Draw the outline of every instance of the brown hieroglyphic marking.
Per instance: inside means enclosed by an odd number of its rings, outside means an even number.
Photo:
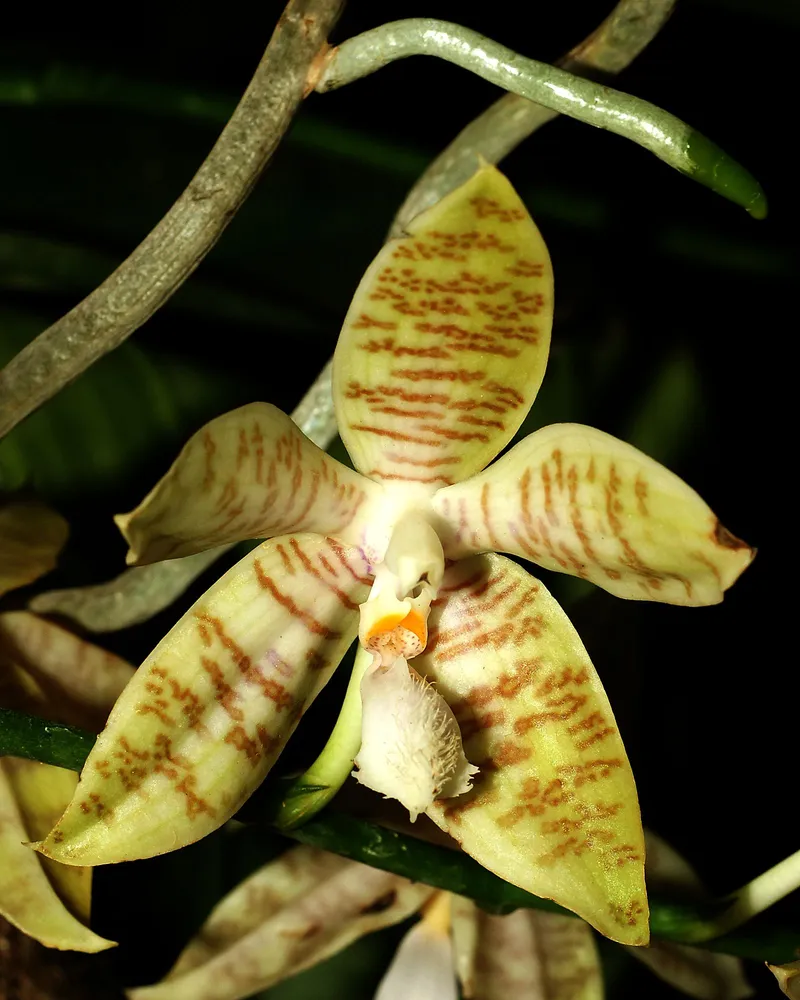
[[[522,653],[523,644],[542,634],[546,622],[535,606],[541,587],[527,584],[516,575],[504,571],[491,575],[485,572],[449,586],[459,607],[444,631],[438,613],[433,616],[432,641],[427,649],[440,682],[463,675],[458,656],[472,656],[475,650],[488,645],[503,667],[490,682],[478,683],[449,702],[461,729],[468,758],[482,768],[475,792],[446,805],[443,816],[463,830],[468,810],[490,803],[499,829],[509,831],[524,821],[532,824],[542,839],[537,863],[546,866],[591,852],[606,871],[642,862],[639,850],[616,834],[616,818],[626,806],[612,793],[598,799],[597,791],[625,767],[624,758],[602,750],[603,742],[617,735],[615,727],[594,699],[590,666],[577,663],[547,664],[530,644]],[[537,760],[537,733],[554,729],[562,736],[562,764]],[[522,698],[527,708],[516,707]]]
[[[371,478],[378,478],[386,481],[399,480],[409,482],[417,482],[427,484],[439,483],[445,485],[450,485],[451,481],[448,477],[442,476],[414,476],[406,474],[384,472],[377,468],[373,468],[366,474]]]
[[[489,498],[492,482],[485,482],[480,489],[452,498],[442,498],[442,510],[453,525],[456,544],[469,546],[472,551],[514,551],[544,565],[605,585],[631,575],[645,593],[658,599],[666,581],[677,581],[691,600],[694,584],[685,574],[672,570],[658,569],[648,564],[631,538],[629,524],[637,528],[650,518],[650,486],[642,470],[633,469],[625,481],[615,461],[608,461],[606,468],[593,456],[575,460],[556,447],[547,458],[523,468],[516,482],[518,502],[509,504],[500,499],[494,505],[498,513],[493,513]],[[735,548],[747,546],[716,525],[711,535],[718,545]],[[688,553],[721,581],[719,567],[699,550]],[[451,508],[458,503],[457,518]]]
[[[470,202],[471,218],[456,230],[428,229],[405,239],[391,249],[363,297],[370,304],[349,323],[354,353],[390,355],[392,359],[408,359],[413,366],[392,368],[390,385],[365,385],[351,380],[345,395],[363,405],[351,409],[351,429],[372,435],[368,461],[377,478],[413,478],[380,447],[375,437],[402,442],[422,463],[446,447],[456,465],[464,459],[459,443],[475,442],[488,446],[496,438],[498,450],[519,417],[503,418],[529,401],[524,393],[527,351],[538,344],[542,334],[533,319],[549,306],[542,283],[547,261],[527,259],[518,224],[527,218],[523,207],[480,196]],[[487,362],[507,361],[506,373],[491,378]],[[484,436],[465,436],[459,425],[482,429]],[[410,408],[396,405],[397,398],[423,405]],[[465,411],[476,409],[490,412],[491,417]],[[438,363],[432,367],[424,364],[429,357]]]
[[[213,690],[213,706],[220,708],[230,721],[228,731],[219,736],[223,742],[237,749],[253,767],[278,753],[287,730],[295,724],[303,708],[304,694],[295,695],[281,680],[309,676],[300,664],[287,664],[275,650],[268,650],[258,662],[249,656],[227,629],[223,620],[207,611],[194,611],[196,633],[202,649],[195,655]],[[204,814],[214,816],[218,808],[198,793],[194,762],[179,750],[182,733],[196,729],[204,739],[212,739],[203,722],[208,705],[208,694],[201,695],[188,684],[181,684],[164,664],[159,662],[140,668],[144,671],[138,713],[155,717],[159,725],[143,747],[137,745],[131,736],[120,735],[105,757],[94,762],[94,771],[105,782],[114,777],[125,791],[146,793],[144,782],[153,774],[161,774],[184,801],[187,816],[192,819]],[[357,606],[339,585],[340,579],[361,584],[369,580],[361,576],[353,552],[330,540],[311,555],[293,537],[285,541],[281,562],[291,561],[291,576],[317,579],[351,613]],[[272,732],[258,720],[247,723],[247,710],[254,700],[253,687],[271,705],[269,718],[277,720]],[[99,816],[109,813],[107,804],[99,797],[86,797],[80,805],[82,812]],[[329,666],[324,648],[308,649],[307,663],[312,670]],[[330,630],[324,634],[338,638],[340,633]]]
[[[112,814],[107,805],[103,802],[98,794],[94,793],[89,793],[87,797],[88,801],[84,800],[80,802],[80,808],[86,814],[93,813],[100,818]]]
[[[192,453],[201,450],[204,473],[203,488],[206,493],[207,512],[195,526],[196,535],[216,543],[230,538],[253,537],[313,529],[322,515],[331,530],[344,530],[352,521],[366,498],[364,492],[349,476],[344,482],[342,470],[324,453],[312,447],[295,426],[280,431],[270,419],[266,419],[267,435],[257,419],[248,415],[237,424],[229,419],[219,433],[232,436],[235,444],[231,447],[220,448],[211,431],[206,429],[197,441],[189,442],[187,462],[191,461]],[[183,543],[166,538],[159,551],[162,558],[168,558]]]
[[[318,557],[323,570],[316,567],[304,551],[296,538],[291,538],[290,545],[293,553],[307,573],[315,578],[334,594],[342,605],[349,610],[356,611],[359,606],[358,602],[353,601],[349,596],[337,583],[331,564],[326,560],[324,554]]]
[[[641,900],[634,898],[625,907],[618,905],[609,905],[609,912],[614,922],[621,926],[635,926],[639,923],[646,912],[646,904]]]
[[[264,570],[260,561],[256,559],[253,564],[257,580],[260,586],[269,593],[274,600],[279,604],[293,617],[301,621],[313,633],[322,637],[327,640],[339,639],[341,633],[333,629],[321,622],[308,611],[300,607],[292,597],[279,589],[275,582]]]
[[[260,688],[263,695],[274,703],[278,712],[294,707],[294,698],[279,681],[273,678],[264,676],[261,670],[226,631],[222,620],[206,613],[196,613],[196,617],[200,625],[210,625],[214,632],[215,636],[239,671],[243,680]],[[243,716],[240,710],[234,709],[230,701],[239,695],[223,679],[222,671],[216,661],[203,657],[201,663],[217,687],[218,683],[216,699],[234,720],[240,720]]]

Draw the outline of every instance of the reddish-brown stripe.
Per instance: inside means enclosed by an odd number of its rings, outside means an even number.
[[[392,452],[386,452],[386,458],[391,461],[398,464],[405,464],[428,468],[432,468],[443,465],[458,464],[462,459],[461,455],[441,456],[423,459],[407,456]]]
[[[254,566],[257,580],[260,586],[270,594],[276,602],[282,606],[291,616],[296,618],[304,624],[313,634],[318,635],[327,640],[331,640],[341,638],[341,632],[333,629],[321,622],[308,612],[303,609],[288,595],[282,592],[264,571],[260,561],[255,559]]]
[[[314,566],[308,556],[302,549],[296,538],[292,538],[290,542],[290,546],[307,572],[315,577],[335,595],[344,606],[350,610],[357,610],[358,604],[352,601],[344,591],[329,580]]]
[[[432,440],[416,437],[397,431],[393,431],[386,428],[377,427],[368,425],[359,424],[350,426],[352,430],[360,431],[391,439],[409,443],[425,445],[431,447],[443,447],[444,442],[436,440]]]
[[[443,381],[460,382],[466,384],[483,379],[486,373],[482,371],[469,371],[462,369],[397,369],[392,371],[392,376],[409,380],[413,382],[424,381]]]

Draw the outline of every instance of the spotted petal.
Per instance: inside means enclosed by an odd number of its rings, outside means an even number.
[[[96,953],[115,944],[95,934],[65,907],[37,857],[24,843],[37,834],[30,821],[41,817],[47,810],[47,802],[39,803],[34,814],[27,814],[17,800],[19,786],[27,777],[36,776],[39,785],[45,778],[49,793],[58,792],[51,779],[69,794],[69,784],[75,785],[75,774],[35,762],[3,757],[0,762],[0,914],[24,932],[50,947]],[[82,893],[75,885],[65,886],[74,901],[79,898],[82,919],[87,917],[89,872],[83,872],[81,878],[86,884],[87,893]]]
[[[405,920],[434,892],[430,887],[411,883],[404,879],[309,847],[297,847],[255,873],[221,901],[162,983],[129,991],[130,1000],[239,1000],[328,958],[367,933]]]
[[[334,395],[340,434],[355,464],[364,474],[384,481],[405,480],[437,485],[460,481],[482,469],[513,437],[538,392],[546,366],[552,320],[552,271],[546,245],[514,189],[494,167],[483,167],[463,186],[411,221],[407,236],[388,242],[363,277],[347,315],[334,358]]]
[[[357,631],[357,603],[367,598],[367,567],[358,551],[315,535],[290,535],[264,542],[233,567],[195,604],[142,664],[116,705],[84,767],[77,793],[61,821],[38,849],[68,864],[99,864],[152,856],[192,843],[221,825],[236,811],[263,779],[305,710],[326,683]]]
[[[441,529],[446,555],[452,559],[487,550],[513,553],[546,568],[585,578],[619,597],[688,605],[706,605],[721,602],[723,593],[751,562],[755,551],[727,531],[697,493],[668,470],[629,445],[591,427],[575,424],[556,424],[533,433],[482,474],[465,483],[439,490],[433,498],[433,506],[446,523]]]
[[[508,916],[492,916],[478,909],[471,901],[455,896],[453,906],[453,933],[458,971],[465,999],[497,1000],[604,1000],[600,962],[592,932],[584,922],[568,917],[528,910],[518,910]]]
[[[425,652],[414,660],[415,668],[435,683],[460,722],[467,758],[480,768],[472,791],[451,800],[438,800],[427,814],[485,867],[510,882],[571,909],[611,939],[639,945],[648,941],[648,915],[643,872],[644,846],[635,786],[627,757],[602,685],[574,628],[546,589],[523,569],[502,556],[490,555],[466,560],[449,569],[430,622],[430,640]]]
[[[117,516],[117,523],[131,547],[127,562],[140,564],[189,555],[222,544],[253,538],[264,538],[292,532],[313,531],[358,542],[354,521],[367,497],[381,493],[377,487],[324,453],[301,432],[289,417],[268,403],[253,403],[228,413],[210,422],[190,439],[167,474],[132,513]]]

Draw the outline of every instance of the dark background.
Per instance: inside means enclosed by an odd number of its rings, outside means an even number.
[[[607,686],[637,778],[644,820],[692,860],[714,892],[730,891],[796,848],[794,502],[795,456],[783,431],[794,396],[796,229],[795,55],[800,9],[790,0],[683,0],[667,27],[616,85],[661,105],[719,143],[762,180],[771,212],[762,223],[618,137],[563,119],[550,123],[503,163],[549,243],[555,269],[557,303],[550,368],[525,430],[560,420],[590,423],[641,447],[694,485],[732,531],[760,548],[758,559],[718,608],[688,609],[624,602],[561,578],[545,580],[566,606]],[[415,177],[456,132],[498,95],[491,85],[437,60],[414,58],[328,96],[312,95],[254,193],[190,281],[154,319],[0,444],[0,490],[25,490],[50,500],[72,523],[72,541],[46,587],[101,581],[121,571],[125,550],[110,517],[141,500],[190,433],[218,412],[260,398],[290,411],[331,352],[350,297]],[[207,18],[139,8],[120,34],[103,34],[89,14],[44,24],[36,11],[0,41],[0,359],[4,360],[97,285],[155,224],[189,181],[261,57],[281,4],[222,8]],[[161,973],[220,892],[264,855],[263,833],[245,830],[233,849],[218,836],[170,857],[96,872],[95,928],[128,943],[97,962],[107,981],[144,982]],[[424,15],[459,21],[533,57],[551,61],[592,30],[611,6],[595,0],[549,5],[351,0],[334,38],[338,41],[385,20]],[[400,933],[395,930],[362,943],[265,997],[370,996]],[[105,645],[138,662],[230,559],[205,575],[179,603],[143,626],[105,637]],[[610,993],[615,996],[674,996],[616,948],[607,948]],[[336,711],[333,694],[309,715],[291,746],[286,765],[308,762]],[[764,996],[778,993],[772,977],[753,964],[751,978]]]

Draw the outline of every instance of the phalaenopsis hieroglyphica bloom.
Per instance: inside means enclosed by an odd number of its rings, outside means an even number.
[[[119,701],[87,762],[75,798],[40,850],[62,862],[92,865],[150,856],[193,842],[226,822],[264,779],[296,725],[357,636],[360,640],[365,739],[356,760],[364,782],[405,802],[412,814],[423,811],[480,863],[516,885],[561,902],[615,940],[643,944],[648,935],[641,824],[633,776],[606,695],[581,641],[560,607],[537,579],[498,551],[586,579],[621,597],[690,605],[714,604],[753,558],[751,549],[724,530],[702,499],[677,477],[637,450],[594,428],[569,423],[544,427],[487,466],[513,438],[539,390],[549,349],[553,302],[551,264],[542,238],[510,184],[495,168],[485,167],[384,247],[363,278],[347,315],[334,358],[333,390],[340,432],[357,472],[335,461],[307,440],[288,417],[267,403],[255,403],[215,419],[190,440],[170,470],[135,511],[118,519],[136,563],[176,557],[239,539],[266,538],[206,592],[147,658]]]

